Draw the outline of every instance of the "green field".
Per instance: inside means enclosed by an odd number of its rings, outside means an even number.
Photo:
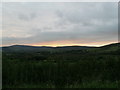
[[[107,47],[103,47],[103,48],[94,49],[80,50],[72,50],[66,51],[62,50],[62,52],[54,52],[48,51],[42,52],[3,52],[3,71],[3,88],[119,88],[120,82],[120,59],[119,52],[118,48],[114,47],[112,47],[112,49]]]

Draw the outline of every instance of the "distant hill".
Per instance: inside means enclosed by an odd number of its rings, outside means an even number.
[[[97,48],[91,49],[89,50],[92,52],[99,53],[103,53],[101,54],[106,53],[104,54],[108,53],[115,54],[119,54],[120,52],[120,43],[113,43],[111,44],[102,46]]]
[[[113,43],[115,44],[111,44],[100,47],[95,47],[81,46],[67,46],[57,47],[53,47],[39,46],[34,46],[20,45],[16,45],[4,47],[2,47],[2,51],[5,52],[34,52],[49,51],[56,51],[54,52],[59,51],[64,51],[79,50],[88,50],[93,51],[97,52],[95,51],[100,52],[114,51],[118,50],[118,48],[120,45],[120,43]]]
[[[112,47],[116,48],[117,46],[117,49],[120,45],[120,43],[114,43],[100,47],[103,48],[114,48]]]
[[[2,47],[2,51],[5,52],[34,52],[47,51],[62,51],[75,50],[79,50],[91,48],[96,48],[94,47],[80,46],[66,46],[58,47],[54,47],[40,46],[34,46],[20,45],[14,45],[12,46]]]
[[[100,47],[100,49],[102,49],[104,51],[114,51],[119,49],[120,47],[120,43],[115,43],[107,45]]]
[[[41,47],[34,46],[20,45],[14,45],[12,46],[2,47],[2,51],[5,52],[29,52],[42,51],[48,51],[52,49],[52,47],[43,47],[45,46]]]

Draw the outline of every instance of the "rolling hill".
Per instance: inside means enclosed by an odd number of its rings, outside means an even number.
[[[107,52],[118,51],[119,49],[120,43],[115,43],[107,45],[100,47],[95,47],[81,46],[69,46],[57,47],[53,47],[39,46],[34,46],[20,45],[16,45],[4,47],[2,47],[2,52],[36,52],[47,51],[51,51],[55,52],[53,51],[57,52],[64,51],[79,50],[87,50],[91,52],[100,52],[98,53],[103,52]]]
[[[96,48],[94,47],[80,46],[70,46],[56,47],[49,47],[43,46],[39,47],[37,46],[33,46],[19,45],[12,45],[14,46],[2,47],[2,51],[5,52],[34,52],[47,51],[63,51],[76,50],[81,50],[91,48]]]

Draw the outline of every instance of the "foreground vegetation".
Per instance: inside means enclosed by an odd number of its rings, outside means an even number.
[[[69,85],[66,84],[64,87],[57,87],[60,88],[119,88],[119,86],[120,82],[102,82],[92,81],[94,82],[80,83],[82,84],[76,83]],[[8,85],[3,87],[5,88],[57,88],[54,84],[48,83],[44,83],[46,84],[36,84],[38,85],[34,84],[36,85],[32,84],[28,84],[16,85],[18,86],[12,85],[13,86],[9,85],[11,86]]]
[[[107,53],[99,53],[93,52],[93,50],[89,53],[85,51],[77,50],[74,51],[56,52],[53,53],[49,52],[25,53],[3,53],[3,88],[118,88],[120,84],[120,71],[119,73],[120,65],[120,56],[115,52],[116,53],[111,52]]]

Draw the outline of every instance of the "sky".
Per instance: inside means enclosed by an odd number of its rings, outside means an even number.
[[[112,43],[114,43],[118,42],[118,3],[116,2],[64,2],[15,2],[4,2],[0,8],[2,8],[2,46],[18,45],[22,45],[43,46],[69,46],[73,45],[90,46],[100,46]]]

